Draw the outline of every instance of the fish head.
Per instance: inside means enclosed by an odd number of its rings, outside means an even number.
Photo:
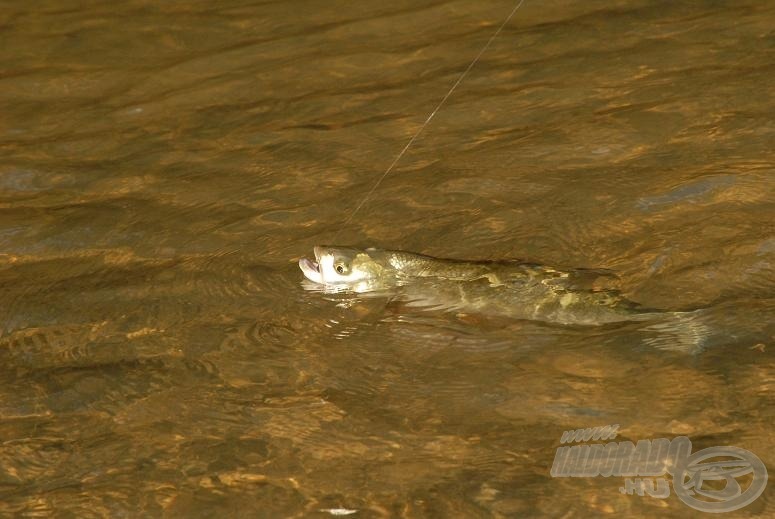
[[[363,292],[388,287],[391,277],[390,266],[380,258],[377,249],[359,249],[347,247],[329,246],[314,246],[314,260],[303,258],[299,260],[299,266],[306,278],[316,284],[336,289]]]

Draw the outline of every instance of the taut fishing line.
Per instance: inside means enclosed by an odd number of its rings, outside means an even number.
[[[399,161],[447,100],[485,52],[521,6],[525,0],[519,0],[512,10],[478,53],[429,115],[388,167],[358,204],[339,228],[334,236],[334,243],[342,230],[347,226],[369,198],[393,169]]]

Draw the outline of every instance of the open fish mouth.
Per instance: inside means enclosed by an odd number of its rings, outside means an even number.
[[[313,247],[314,261],[305,257],[299,260],[299,266],[306,278],[315,283],[324,284],[323,275],[321,270],[320,261],[321,248],[317,246]]]
[[[320,264],[316,261],[311,260],[307,258],[301,258],[299,261],[299,266],[306,278],[316,283],[322,284],[324,283],[322,274],[320,270]]]

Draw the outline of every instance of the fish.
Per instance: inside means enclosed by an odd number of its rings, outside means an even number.
[[[564,324],[595,325],[616,322],[649,320],[661,311],[642,306],[624,297],[617,287],[619,278],[607,269],[563,268],[519,260],[479,261],[439,258],[405,251],[334,246],[314,246],[314,259],[304,257],[299,260],[299,267],[313,289],[329,292],[347,292],[359,294],[389,294],[406,302],[408,306]]]
[[[384,297],[403,302],[409,308],[455,312],[458,316],[476,314],[491,317],[536,321],[557,325],[600,326],[615,323],[641,322],[644,334],[643,343],[659,349],[695,354],[705,350],[714,332],[704,321],[709,318],[702,309],[687,311],[673,311],[648,307],[628,299],[621,293],[619,277],[611,270],[588,268],[565,268],[521,260],[473,261],[435,257],[406,251],[336,246],[314,246],[314,259],[302,257],[298,263],[309,289],[326,293],[340,293]]]

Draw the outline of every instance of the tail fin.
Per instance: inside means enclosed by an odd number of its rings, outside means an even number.
[[[706,316],[704,311],[702,309],[686,312],[669,312],[661,319],[646,326],[642,329],[652,335],[644,339],[644,343],[653,347],[664,350],[681,352],[689,354],[697,354],[703,351],[708,345],[713,334],[712,328],[702,320]]]

